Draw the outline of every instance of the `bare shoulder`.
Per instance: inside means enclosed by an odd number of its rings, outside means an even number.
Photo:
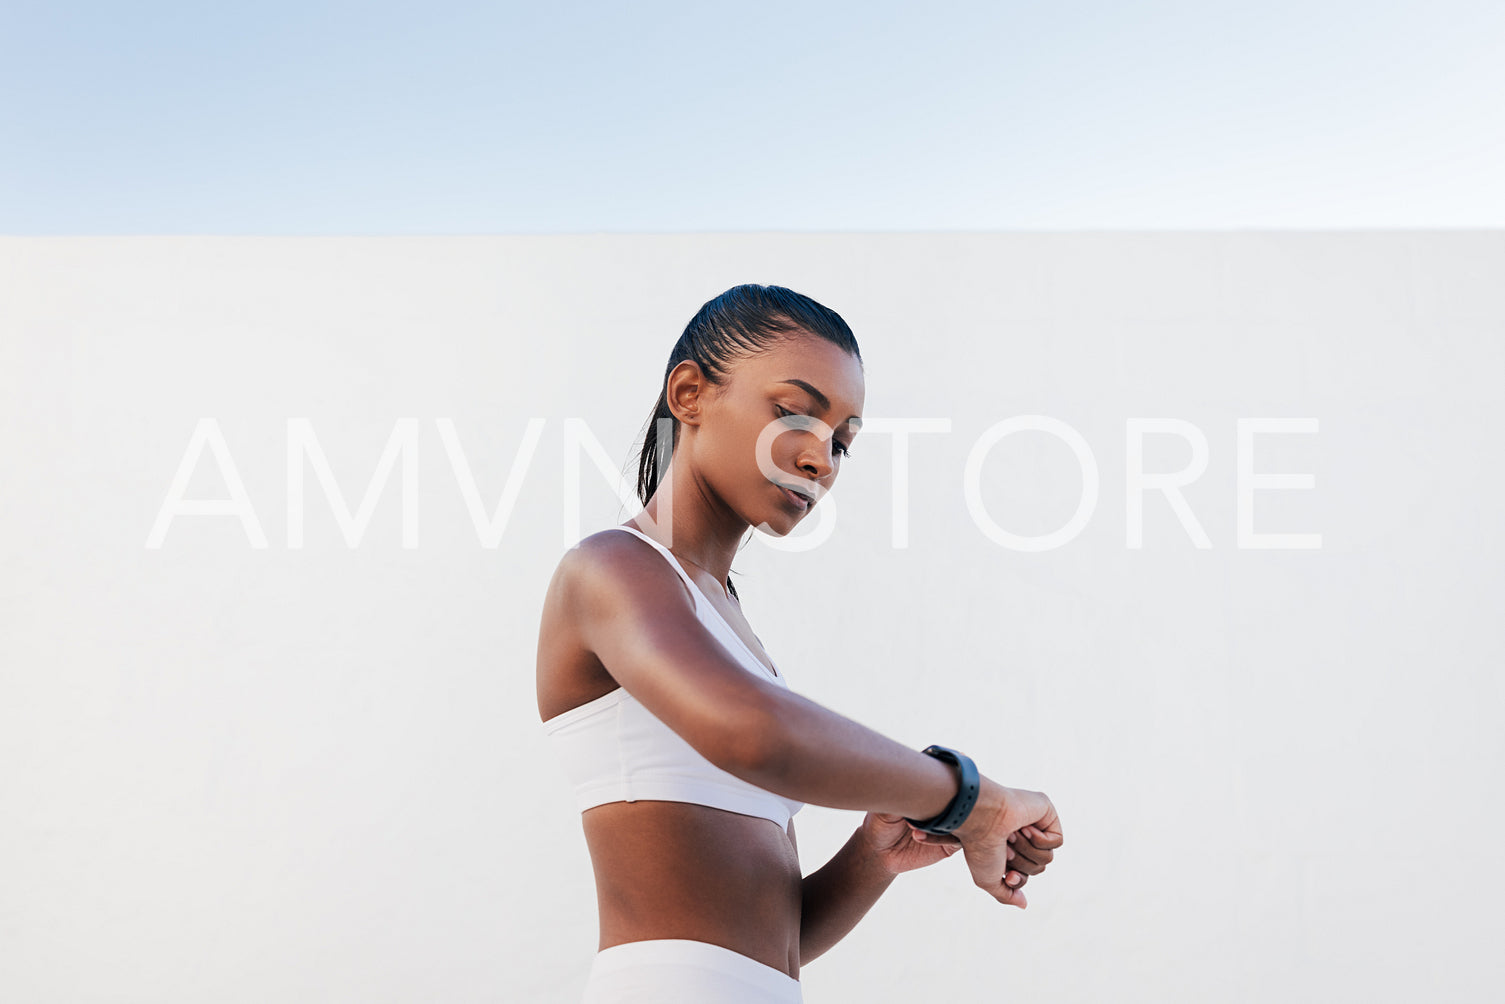
[[[614,530],[602,530],[587,536],[563,555],[550,588],[560,614],[588,650],[607,661],[603,649],[649,639],[665,631],[682,635],[702,630],[691,589],[661,552],[633,534]],[[616,680],[630,687],[630,682],[613,673]]]
[[[583,539],[561,557],[545,601],[545,616],[584,652],[588,652],[618,684],[713,763],[744,762],[759,755],[782,688],[749,672],[701,622],[689,586],[655,547],[630,533],[604,529]]]
[[[542,601],[537,648],[536,681],[539,716],[545,721],[614,690],[620,685],[585,641],[582,622],[582,603],[600,592],[624,589],[621,583],[634,573],[633,553],[613,538],[629,538],[631,534],[601,530],[562,553],[549,579]],[[626,541],[650,550],[642,541]]]
[[[688,601],[692,612],[694,599],[687,585],[655,548],[632,533],[603,529],[584,538],[561,557],[555,578],[558,587],[578,600],[603,592],[630,601],[636,597],[655,607],[671,606],[675,596]]]

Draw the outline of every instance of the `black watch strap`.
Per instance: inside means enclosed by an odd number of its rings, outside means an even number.
[[[941,813],[927,820],[905,819],[918,828],[931,834],[948,834],[961,825],[968,817],[976,804],[980,788],[979,772],[971,758],[951,748],[933,744],[925,748],[922,752],[957,766],[960,772],[960,784],[957,794]]]

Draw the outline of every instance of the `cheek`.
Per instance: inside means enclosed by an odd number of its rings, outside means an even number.
[[[738,422],[735,427],[727,429],[727,434],[719,445],[721,449],[725,450],[724,459],[740,471],[751,470],[756,472],[759,449],[759,438],[763,433],[766,422],[761,422],[754,418],[747,418]],[[770,451],[776,456],[780,445],[779,441],[770,438],[764,442],[763,451]]]
[[[786,427],[774,416],[762,424],[754,424],[747,441],[747,461],[756,478],[765,481],[794,470],[796,457],[800,444],[799,432]],[[760,435],[764,436],[761,454],[763,464],[768,466],[768,472],[759,471],[759,455],[758,444]]]
[[[764,425],[755,419],[744,418],[717,424],[702,441],[701,464],[729,481],[745,485],[764,480],[758,466],[758,441]],[[781,440],[772,440],[763,447],[772,453],[772,463],[777,464],[778,452],[782,444]]]

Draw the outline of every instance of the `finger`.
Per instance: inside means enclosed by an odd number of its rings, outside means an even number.
[[[1026,903],[1023,894],[1023,888],[1028,876],[1015,867],[1004,866],[1002,873],[993,869],[1000,867],[995,848],[974,854],[964,841],[961,848],[967,852],[967,862],[974,884],[1005,905],[1015,905],[1023,909]]]
[[[1064,842],[1064,838],[1059,830],[1043,830],[1032,824],[1023,828],[1029,841],[1039,848],[1053,850],[1059,848]]]
[[[1053,851],[1037,849],[1027,841],[1014,848],[1014,854],[1011,858],[1015,867],[1032,874],[1036,874],[1047,866],[1053,859]]]
[[[990,884],[978,883],[990,893],[996,900],[1006,905],[1014,905],[1024,909],[1027,905],[1027,900],[1023,891],[1024,878],[1016,873],[1010,872],[1000,881]]]
[[[1060,846],[1062,842],[1058,834],[1048,834],[1030,827],[1025,834],[1027,839],[1024,843],[1025,847],[1032,849],[1031,853],[1038,859],[1042,853],[1048,855],[1043,859],[1048,863],[1054,850]]]
[[[1008,867],[1030,875],[1039,875],[1050,862],[1050,850],[1036,850],[1027,843],[1008,854]]]

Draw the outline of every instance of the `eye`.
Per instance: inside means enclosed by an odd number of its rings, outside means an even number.
[[[849,448],[838,440],[833,439],[833,443],[836,448],[836,452],[845,459],[851,456]],[[776,404],[775,407],[778,413],[779,418],[791,417],[795,414]]]

